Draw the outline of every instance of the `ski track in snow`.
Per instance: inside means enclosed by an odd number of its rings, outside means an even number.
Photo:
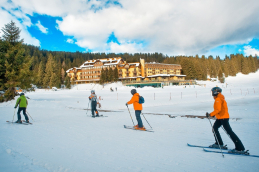
[[[259,155],[258,143],[259,139],[259,118],[258,114],[259,106],[259,72],[246,75],[239,74],[235,77],[225,78],[228,85],[210,81],[199,81],[200,85],[206,83],[206,87],[200,86],[172,86],[160,88],[145,87],[137,90],[145,99],[143,106],[143,113],[152,113],[144,115],[154,130],[154,133],[124,129],[123,125],[133,125],[127,108],[124,104],[131,99],[130,91],[133,87],[125,87],[118,83],[109,84],[104,87],[95,84],[79,85],[69,90],[48,91],[40,90],[25,94],[30,98],[27,110],[32,117],[31,121],[34,125],[23,125],[6,123],[7,119],[11,122],[14,114],[14,107],[16,100],[0,104],[0,139],[0,171],[9,172],[25,172],[29,171],[46,172],[68,172],[72,171],[83,172],[87,171],[114,172],[129,172],[136,171],[140,172],[199,171],[257,171],[259,167],[259,158],[243,157],[232,155],[225,155],[224,159],[220,154],[204,152],[201,148],[188,148],[187,143],[206,146],[213,143],[214,139],[208,119],[179,117],[183,115],[193,115],[202,116],[213,110],[214,100],[209,90],[216,85],[222,87],[229,108],[230,118],[242,118],[238,120],[230,119],[230,124],[233,130],[242,141],[251,154]],[[88,98],[91,89],[95,89],[97,95],[101,97],[102,110],[109,110],[118,112],[99,112],[109,117],[103,118],[91,118],[86,116],[92,113],[86,110],[88,105]],[[230,149],[235,146],[222,129],[219,129],[224,142]],[[129,108],[135,124],[137,124],[132,104]],[[177,118],[170,118],[166,115],[153,115],[157,114],[172,114]],[[118,88],[117,92],[109,92],[110,87]],[[146,128],[150,128],[145,119],[141,117]],[[14,120],[18,119],[15,113]]]

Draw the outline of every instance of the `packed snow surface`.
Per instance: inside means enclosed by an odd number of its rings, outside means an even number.
[[[212,87],[217,86],[221,87],[229,108],[230,118],[230,124],[233,130],[239,137],[250,154],[259,155],[259,105],[259,72],[246,75],[239,74],[235,77],[226,77],[226,83],[203,81],[198,81],[198,85],[186,86],[167,86],[163,88],[146,87],[137,89],[138,93],[146,99],[142,109],[146,119],[142,116],[143,123],[146,128],[152,127],[155,132],[149,132],[124,129],[123,125],[133,126],[131,115],[136,126],[136,123],[133,106],[129,104],[129,112],[125,104],[133,96],[129,93],[132,87],[126,87],[119,83],[114,83],[103,86],[96,84],[87,84],[74,86],[71,90],[60,90],[56,91],[39,89],[34,92],[26,93],[29,104],[27,110],[32,125],[15,124],[7,123],[6,121],[17,120],[16,112],[14,108],[16,100],[0,104],[0,122],[0,171],[7,172],[25,172],[29,171],[46,172],[87,172],[160,172],[183,171],[234,171],[259,171],[259,158],[231,155],[227,155],[223,158],[220,154],[204,152],[201,148],[188,147],[187,143],[206,146],[215,143],[209,119],[192,118],[180,117],[183,115],[204,116],[206,112],[212,112],[214,100],[210,91]],[[101,104],[100,113],[109,117],[95,118],[90,117],[91,112],[88,98],[91,90],[95,90]],[[225,144],[230,148],[234,148],[234,144],[224,131],[220,129],[221,135]],[[169,115],[177,117],[169,119]],[[111,86],[114,91],[110,91]]]

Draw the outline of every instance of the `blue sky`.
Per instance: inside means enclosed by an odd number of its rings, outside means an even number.
[[[197,1],[187,0],[183,1],[179,0],[152,0],[148,1],[142,0],[76,0],[72,1],[68,0],[0,0],[0,14],[1,16],[0,23],[1,28],[12,20],[22,29],[21,36],[27,44],[32,44],[43,49],[55,51],[86,52],[126,53],[151,53],[158,52],[169,56],[180,55],[210,55],[223,57],[230,54],[242,53],[245,55],[252,55],[259,54],[259,9],[259,2],[256,0],[238,1],[230,0],[195,0]]]

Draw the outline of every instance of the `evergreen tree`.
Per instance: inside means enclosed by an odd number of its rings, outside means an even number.
[[[116,65],[116,68],[114,70],[114,81],[116,81],[116,83],[119,79],[118,69]]]
[[[36,83],[35,83],[39,88],[39,86],[43,86],[43,81],[45,73],[44,72],[44,66],[42,60],[39,65],[36,77]]]
[[[105,72],[103,68],[102,67],[100,78],[100,84],[104,84],[105,82]]]
[[[112,68],[110,67],[108,71],[108,82],[113,82],[114,80],[114,73]]]
[[[222,72],[222,69],[220,67],[218,74],[218,80],[222,83],[224,83],[225,79]]]
[[[66,88],[70,89],[71,87],[70,79],[67,75],[65,78],[65,84]]]
[[[108,69],[107,67],[104,71],[105,76],[104,74],[105,77],[104,82],[109,82]]]
[[[3,37],[2,35],[4,41],[6,41],[12,44],[13,46],[16,43],[22,43],[23,41],[24,40],[19,40],[20,38],[20,34],[21,30],[15,25],[15,22],[11,21],[11,22],[5,25],[6,26],[2,28],[3,33]]]
[[[48,56],[48,60],[46,65],[45,74],[43,81],[44,88],[45,87],[52,87],[54,86],[59,87],[59,83],[60,84],[58,80],[59,80],[59,78],[56,73],[57,73],[57,69],[56,68],[57,66],[53,56],[51,55],[53,54],[49,54]]]
[[[15,26],[15,23],[11,21],[11,23],[5,25],[5,27],[1,30],[5,33],[4,34],[3,36],[6,47],[6,52],[3,52],[5,57],[4,67],[2,66],[1,68],[5,74],[3,79],[5,80],[3,85],[2,86],[3,89],[6,90],[4,95],[7,101],[13,99],[15,99],[14,98],[16,94],[15,87],[19,87],[22,89],[26,90],[32,87],[30,86],[31,82],[31,74],[30,69],[33,59],[26,55],[25,54],[25,50],[22,46],[23,40],[19,40],[20,36],[19,37],[20,32],[19,28]]]
[[[241,72],[244,74],[248,74],[249,72],[249,64],[247,58],[246,58],[242,56],[240,57],[241,59]]]

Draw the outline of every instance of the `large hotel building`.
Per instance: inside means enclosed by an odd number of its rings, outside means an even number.
[[[185,83],[185,75],[181,75],[181,65],[177,64],[167,64],[151,62],[147,62],[146,63],[144,59],[140,59],[140,62],[132,63],[128,63],[120,57],[115,58],[99,59],[89,60],[85,62],[79,67],[75,67],[70,69],[66,71],[69,77],[71,82],[75,84],[92,83],[99,83],[102,69],[111,68],[113,69],[117,67],[118,71],[119,79],[122,83],[127,84],[146,83],[144,84],[150,83],[152,86],[152,83],[168,83],[164,85],[174,84],[178,84]]]

